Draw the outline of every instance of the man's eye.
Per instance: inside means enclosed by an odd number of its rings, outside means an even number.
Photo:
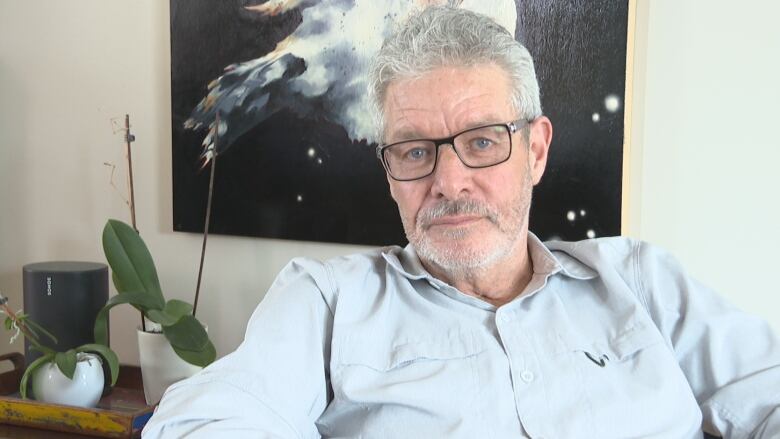
[[[427,153],[425,149],[419,148],[413,148],[408,151],[406,155],[407,159],[414,160],[420,160],[420,159],[424,158]]]
[[[485,138],[476,138],[478,139],[474,139],[471,143],[473,148],[478,150],[482,150],[486,149],[490,147],[495,143],[489,139]]]

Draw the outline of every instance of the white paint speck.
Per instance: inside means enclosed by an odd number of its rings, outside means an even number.
[[[596,112],[592,114],[592,120],[594,123],[598,123],[600,120],[600,114],[597,112]]]
[[[587,212],[583,209],[581,211],[580,209],[580,213],[579,211],[581,217],[587,216],[586,215]]]
[[[573,222],[576,218],[576,213],[573,211],[568,211],[566,215],[567,220],[571,222]]]
[[[313,148],[309,148],[307,152],[309,157],[312,158],[315,156],[316,152],[316,150],[312,147]]]
[[[611,94],[605,97],[604,103],[606,110],[613,113],[619,110],[620,106],[620,99],[617,95]]]
[[[296,198],[297,202],[302,202],[303,198],[301,194],[298,194]]]
[[[318,165],[321,165],[323,162],[321,158],[317,158],[316,161]]]
[[[586,232],[586,234],[587,238],[592,239],[596,237],[596,234],[594,230],[590,229]]]

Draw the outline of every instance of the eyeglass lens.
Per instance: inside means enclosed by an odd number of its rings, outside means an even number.
[[[492,166],[506,160],[511,152],[511,140],[508,128],[504,125],[497,124],[465,131],[457,135],[452,142],[456,153],[462,162],[469,167],[476,168]],[[424,177],[433,172],[437,159],[437,151],[436,142],[429,140],[413,140],[392,145],[386,148],[383,153],[390,172],[394,178],[406,180]]]

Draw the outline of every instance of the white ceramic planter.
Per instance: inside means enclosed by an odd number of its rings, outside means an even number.
[[[32,384],[33,394],[36,400],[51,403],[87,407],[94,407],[100,399],[104,384],[104,376],[99,356],[87,353],[78,353],[75,372],[72,380],[63,375],[55,363],[48,363],[43,365],[34,372],[32,378]]]
[[[171,384],[191,376],[200,371],[202,367],[195,366],[184,361],[177,355],[166,338],[162,333],[153,333],[145,332],[139,329],[138,332],[139,354],[145,397],[147,404],[152,405],[157,404],[165,391]]]

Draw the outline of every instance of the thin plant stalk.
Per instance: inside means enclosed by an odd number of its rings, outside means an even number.
[[[128,166],[130,205],[131,223],[134,230],[138,231],[136,221],[136,216],[134,198],[134,193],[133,170],[132,164],[131,143],[135,140],[135,136],[130,133],[130,127],[129,114],[125,114],[125,132],[126,150]]]
[[[7,304],[8,298],[1,295],[0,293],[0,309],[14,322],[26,339],[30,341],[34,345],[39,348],[41,348],[40,341],[39,343],[38,338],[30,328],[28,328],[27,324],[19,319],[13,311]]]
[[[205,219],[203,240],[198,273],[195,297],[193,304],[193,308],[192,315],[195,316],[197,308],[200,290],[208,235],[210,223],[210,218],[213,194],[214,181],[217,156],[217,145],[219,138],[220,114],[217,110],[215,121],[215,125],[214,140],[211,147],[211,166]]]
[[[134,186],[132,162],[131,143],[135,140],[135,136],[130,131],[130,123],[129,114],[125,114],[125,132],[126,152],[128,168],[129,192],[129,196],[130,200],[129,203],[131,219],[131,224],[133,229],[138,232],[136,220],[136,215],[134,197]],[[141,326],[143,331],[146,332],[145,321],[145,317],[143,312],[141,312]]]

